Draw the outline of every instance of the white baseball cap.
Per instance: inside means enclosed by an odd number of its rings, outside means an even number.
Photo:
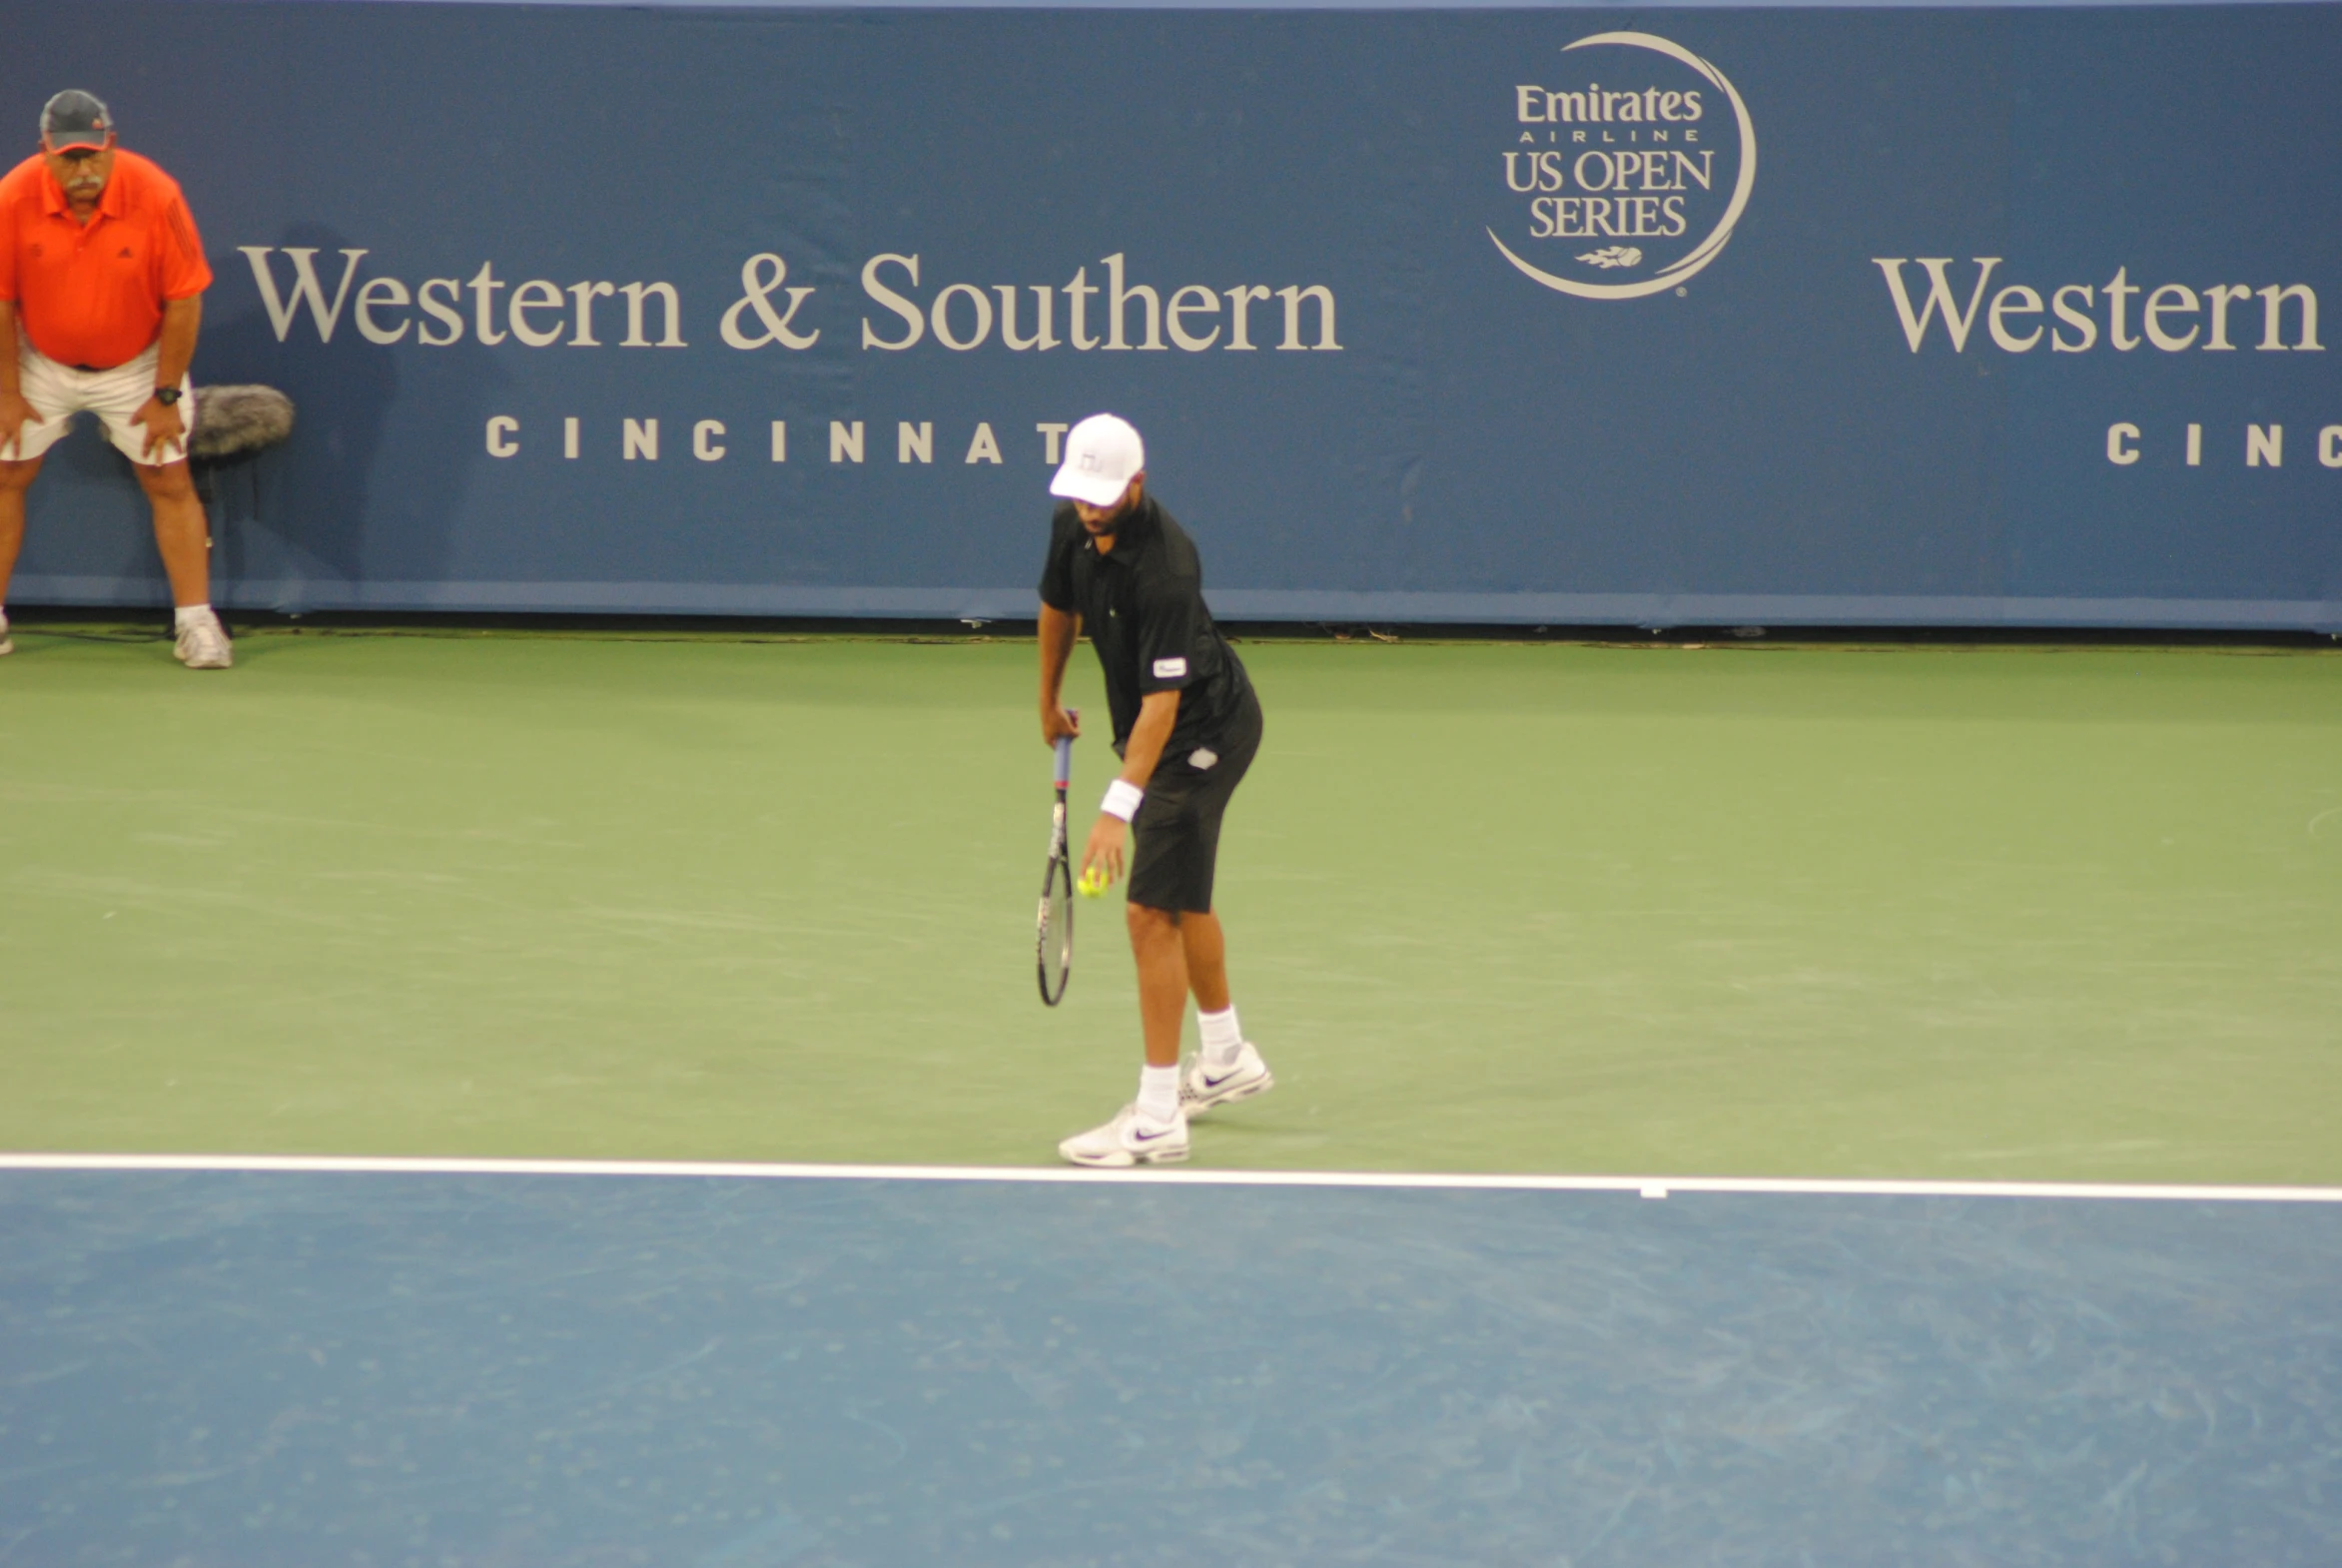
[[[1145,447],[1137,429],[1119,416],[1103,413],[1087,417],[1072,428],[1067,437],[1065,460],[1050,485],[1050,493],[1101,507],[1119,502],[1133,478],[1145,468]]]

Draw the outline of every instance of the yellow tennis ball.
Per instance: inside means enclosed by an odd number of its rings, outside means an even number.
[[[1093,898],[1102,897],[1108,886],[1106,879],[1097,868],[1093,867],[1084,872],[1078,884],[1078,889],[1084,896]]]

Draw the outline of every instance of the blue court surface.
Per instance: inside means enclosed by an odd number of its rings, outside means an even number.
[[[395,1565],[1148,1564],[1927,1565],[2342,1564],[2342,1192],[2096,1195],[1667,1185],[1200,1178],[485,1169],[78,1169],[16,1159],[0,1175],[0,1564]]]

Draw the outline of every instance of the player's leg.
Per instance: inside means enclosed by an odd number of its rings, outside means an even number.
[[[24,461],[0,460],[0,654],[13,652],[13,644],[8,632],[5,608],[7,590],[21,546],[24,525],[26,492],[42,465],[42,457],[36,456]]]
[[[1190,980],[1189,963],[1183,929],[1190,916],[1130,901],[1126,906],[1126,919],[1137,967],[1146,1061],[1150,1068],[1176,1069],[1180,1055],[1180,1033]]]
[[[1223,1012],[1231,1006],[1225,967],[1224,931],[1215,912],[1191,912],[1181,915],[1178,924],[1187,985],[1200,1014]]]
[[[1138,841],[1131,861],[1126,916],[1138,973],[1147,1065],[1142,1074],[1140,1110],[1149,1119],[1183,1122],[1179,1091],[1180,1032],[1191,984],[1183,926],[1197,912],[1209,911],[1211,859],[1216,825],[1202,776],[1182,759],[1158,767],[1134,824]]]
[[[1178,912],[1138,902],[1135,895],[1127,905],[1127,922],[1137,966],[1145,1053],[1138,1096],[1109,1123],[1060,1144],[1061,1157],[1078,1166],[1117,1167],[1183,1161],[1189,1153],[1188,1135],[1180,1099],[1180,1031],[1188,988]],[[1160,827],[1155,831],[1159,852],[1166,836]],[[1135,860],[1133,888],[1139,887]]]
[[[1215,914],[1187,913],[1180,921],[1190,987],[1196,1003],[1201,1048],[1182,1076],[1180,1095],[1182,1109],[1189,1119],[1201,1117],[1214,1108],[1259,1095],[1274,1087],[1274,1078],[1254,1046],[1244,1039],[1226,977],[1223,930]]]
[[[1179,1039],[1189,985],[1180,930],[1182,908],[1192,904],[1197,863],[1196,824],[1189,780],[1171,770],[1160,770],[1151,783],[1134,826],[1138,838],[1130,862],[1126,918],[1137,969],[1145,1055],[1138,1095],[1113,1121],[1060,1144],[1061,1157],[1078,1165],[1120,1167],[1185,1160],[1188,1152],[1187,1128],[1180,1101]]]
[[[1186,1122],[1180,1108],[1179,1038],[1187,991],[1185,962],[1180,940],[1178,912],[1129,901],[1126,919],[1137,964],[1145,1054],[1138,1097],[1107,1124],[1060,1143],[1060,1156],[1075,1165],[1115,1168],[1183,1161],[1190,1150]]]
[[[1188,984],[1197,1008],[1200,1050],[1182,1077],[1180,1096],[1183,1112],[1192,1119],[1217,1107],[1257,1096],[1274,1087],[1274,1079],[1256,1049],[1244,1040],[1226,974],[1224,930],[1211,906],[1220,828],[1225,809],[1255,755],[1261,733],[1257,704],[1251,703],[1245,720],[1223,743],[1221,754],[1204,770],[1196,794],[1195,845],[1200,874],[1189,892],[1192,902],[1179,925]]]

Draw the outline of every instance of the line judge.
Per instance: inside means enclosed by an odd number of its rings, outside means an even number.
[[[1181,1161],[1189,1154],[1188,1118],[1271,1089],[1274,1078],[1241,1032],[1225,974],[1224,937],[1211,899],[1222,814],[1261,742],[1262,716],[1250,679],[1203,604],[1198,553],[1185,531],[1146,489],[1144,445],[1138,430],[1117,416],[1099,413],[1074,426],[1051,491],[1060,498],[1040,590],[1041,722],[1045,744],[1080,731],[1062,704],[1062,684],[1075,639],[1086,629],[1102,664],[1121,772],[1106,794],[1081,859],[1086,876],[1095,866],[1110,883],[1124,875],[1127,830],[1138,833],[1129,868],[1127,923],[1137,963],[1145,1053],[1138,1098],[1104,1125],[1062,1142],[1059,1154],[1076,1166],[1121,1167]],[[1188,994],[1194,996],[1203,1048],[1182,1077],[1179,1069],[1181,1024]]]
[[[194,413],[188,374],[200,327],[202,294],[213,281],[196,227],[178,185],[153,162],[119,147],[108,106],[87,92],[68,90],[51,97],[41,114],[40,151],[0,178],[0,655],[10,651],[4,598],[22,541],[26,494],[48,450],[85,410],[97,414],[114,446],[129,458],[152,507],[154,531],[176,604],[176,657],[193,669],[227,668],[233,663],[231,645],[209,602],[208,522],[188,471],[186,438]]]

